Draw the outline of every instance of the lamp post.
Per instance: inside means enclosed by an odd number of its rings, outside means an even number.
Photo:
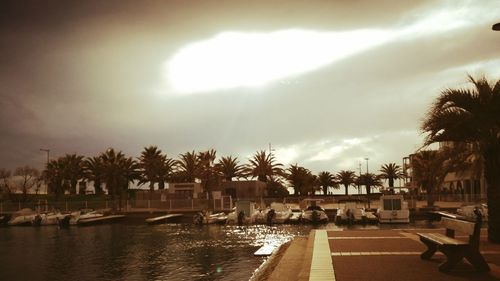
[[[40,151],[43,151],[47,153],[47,165],[49,163],[49,159],[50,149],[46,149],[40,148]]]
[[[369,170],[368,169],[368,162],[369,158],[364,158],[366,161],[366,171],[367,175]]]

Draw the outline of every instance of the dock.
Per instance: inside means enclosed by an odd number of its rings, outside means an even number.
[[[108,222],[112,222],[125,218],[125,215],[110,215],[106,216],[79,220],[77,225],[83,226],[86,225],[90,225]]]
[[[386,230],[371,229],[353,230],[335,230],[331,229],[313,230],[308,237],[297,237],[278,260],[268,260],[270,271],[261,275],[266,277],[257,279],[257,281],[269,280],[273,281],[284,280],[300,280],[373,281],[401,280],[416,281],[440,280],[445,281],[474,280],[479,281],[500,280],[500,245],[488,243],[486,233],[487,229],[483,228],[481,232],[480,250],[490,267],[490,272],[479,273],[467,262],[463,259],[449,274],[438,271],[438,265],[445,260],[445,255],[438,253],[429,261],[421,260],[420,255],[427,247],[420,241],[416,232],[444,232],[444,229],[408,229]]]
[[[168,214],[164,215],[151,218],[146,219],[145,222],[148,224],[157,224],[166,222],[173,219],[182,217],[184,215],[180,214]]]

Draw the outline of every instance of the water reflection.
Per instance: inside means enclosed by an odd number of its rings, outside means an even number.
[[[152,226],[128,224],[115,224],[87,227],[75,227],[67,229],[59,229],[55,227],[18,227],[0,228],[0,280],[189,280],[247,280],[266,258],[252,256],[254,252],[263,244],[281,244],[290,240],[296,235],[308,235],[312,228],[339,229],[333,224],[317,226],[299,225],[284,225],[268,226],[262,225],[240,226],[223,226],[215,225],[195,226],[188,224],[169,224]],[[434,227],[432,223],[422,221],[406,225],[391,225],[341,226],[348,229],[373,228],[423,228]]]
[[[307,235],[311,228],[307,226],[227,226],[212,225],[199,227],[188,224],[170,224],[153,226],[121,224],[63,229],[52,227],[31,228],[13,227],[0,229],[0,280],[32,280],[36,279],[59,280],[247,280],[262,262],[264,258],[254,257],[252,253],[265,243],[283,243],[290,240],[296,235]]]

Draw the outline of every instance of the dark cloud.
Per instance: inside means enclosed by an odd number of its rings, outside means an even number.
[[[485,63],[500,58],[499,38],[487,24],[471,24],[444,32],[410,34],[314,71],[257,88],[239,88],[191,96],[165,96],[162,68],[167,59],[186,44],[210,38],[222,31],[271,31],[293,28],[332,31],[338,30],[371,29],[396,30],[414,22],[417,16],[443,4],[439,1],[416,1],[412,5],[401,1],[261,1],[180,1],[143,1],[140,6],[134,1],[3,1],[0,8],[0,167],[14,168],[19,165],[30,164],[41,167],[46,156],[39,148],[50,148],[53,156],[76,152],[86,155],[94,155],[112,146],[136,157],[143,147],[151,144],[158,145],[172,157],[186,151],[216,148],[220,155],[232,154],[243,160],[249,155],[272,144],[278,151],[294,151],[293,163],[302,163],[314,170],[355,168],[360,158],[369,157],[374,166],[390,161],[396,162],[420,145],[419,123],[428,105],[442,88],[462,82],[471,65],[477,65],[469,71],[492,71],[493,65]],[[358,145],[345,146],[345,139],[361,139]],[[338,153],[328,153],[332,147],[343,146]],[[329,155],[322,160],[313,160],[322,154]]]

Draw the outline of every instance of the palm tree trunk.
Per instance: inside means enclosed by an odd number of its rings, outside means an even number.
[[[98,194],[99,195],[103,193],[102,187],[101,186],[101,182],[99,180],[95,180],[94,183],[95,194]]]
[[[483,155],[485,160],[485,177],[487,184],[487,193],[488,215],[488,240],[493,243],[500,243],[500,176],[498,172],[498,168],[500,167],[500,146],[498,147],[492,147],[486,151]]]
[[[433,207],[434,205],[434,191],[432,186],[427,186],[429,187],[424,186],[424,188],[427,192],[427,207]]]
[[[345,187],[345,195],[348,196],[349,195],[348,192],[348,185],[344,185]]]
[[[158,182],[159,190],[164,190],[165,188],[165,182],[162,180],[161,180]]]
[[[71,180],[70,183],[71,187],[70,190],[70,194],[76,194],[76,190],[77,182],[76,180]]]

